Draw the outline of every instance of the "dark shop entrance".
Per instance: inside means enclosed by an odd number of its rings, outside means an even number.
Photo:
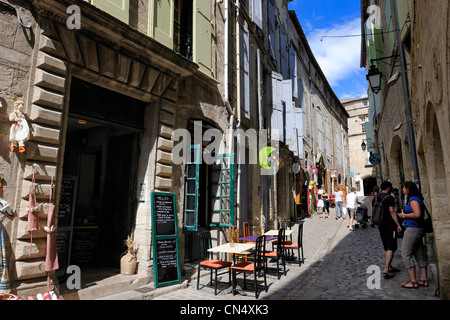
[[[126,249],[124,242],[134,229],[137,203],[136,194],[136,180],[138,157],[138,144],[140,134],[143,130],[143,122],[146,103],[128,97],[74,78],[72,80],[64,157],[63,173],[58,220],[58,248],[61,272],[69,265],[76,265],[80,267],[103,267],[119,268],[121,255]]]

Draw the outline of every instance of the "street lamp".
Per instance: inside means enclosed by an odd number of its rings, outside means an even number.
[[[397,125],[393,130],[394,132],[398,131],[402,128],[404,124],[414,123],[416,121],[414,120],[407,120],[409,121],[402,122]]]
[[[382,74],[375,65],[371,65],[367,76],[366,76],[372,91],[373,92],[376,94],[378,94],[381,89],[381,80]]]
[[[363,141],[361,145],[361,149],[364,151],[366,151],[367,147],[366,143]]]

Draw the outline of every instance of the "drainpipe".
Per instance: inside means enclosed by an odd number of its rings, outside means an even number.
[[[236,93],[237,101],[236,105],[238,122],[236,128],[239,129],[241,125],[241,109],[240,102],[241,104],[240,93],[240,47],[239,49],[240,41],[240,35],[239,16],[240,6],[239,1],[241,0],[236,0],[235,4],[236,20],[235,24],[236,56],[236,85],[237,91]],[[241,167],[239,159],[240,155],[237,154],[236,157],[238,164],[237,169],[238,167],[237,186],[237,191],[236,222],[241,219],[241,210],[240,212],[241,204]],[[240,150],[240,135],[238,135],[237,139],[238,146],[238,150]]]
[[[400,57],[401,69],[401,73],[403,88],[404,101],[406,105],[406,109],[405,111],[407,118],[408,122],[407,127],[408,141],[411,158],[411,162],[413,171],[414,181],[420,189],[421,188],[418,164],[416,150],[416,145],[415,138],[414,129],[412,121],[412,115],[411,104],[409,94],[409,90],[408,79],[406,71],[406,61],[404,51],[402,44],[400,31],[399,26],[398,14],[397,1],[392,1],[393,7],[396,34],[398,49]]]
[[[260,77],[262,73],[261,67],[262,65],[261,58],[261,52],[258,48],[257,53],[257,65],[258,73],[257,71],[258,79],[258,100],[259,126],[259,139],[261,139],[261,135],[264,128],[264,119],[262,99],[262,95],[261,84],[264,80]],[[262,188],[261,193],[263,200],[263,214],[265,221],[264,231],[268,231],[268,176],[263,174],[262,179]],[[267,146],[267,140],[266,143]]]

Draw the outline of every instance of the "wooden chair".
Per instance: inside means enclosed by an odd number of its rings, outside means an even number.
[[[250,230],[249,222],[244,222],[243,225],[243,237],[246,237],[251,235]],[[244,241],[244,243],[253,243],[255,242],[249,241]]]
[[[214,270],[215,274],[215,295],[217,295],[217,276],[219,270],[231,267],[232,263],[228,261],[216,260],[212,258],[213,253],[208,251],[211,247],[211,234],[208,230],[207,232],[202,232],[198,234],[198,239],[200,258],[198,268],[197,286],[197,290],[199,290],[200,274],[201,267],[202,268],[210,270],[210,282],[212,287],[213,278],[212,278]],[[229,285],[231,285],[231,273],[229,276]],[[228,273],[224,272],[223,274]]]
[[[297,243],[293,243],[289,245],[287,244],[285,245],[285,249],[297,249],[298,251],[299,267],[303,261],[304,263],[303,244],[302,237],[303,231],[303,227],[304,221],[302,221],[299,223],[298,232],[298,236]],[[300,256],[300,251],[301,253],[301,259]]]
[[[236,277],[237,273],[244,273],[244,289],[246,289],[246,273],[252,272],[254,276],[255,298],[258,299],[257,286],[257,278],[261,270],[263,271],[264,281],[264,288],[266,293],[268,288],[267,286],[266,271],[263,252],[264,254],[266,240],[264,235],[257,238],[256,244],[256,249],[254,253],[254,258],[252,262],[242,262],[231,267],[232,272],[233,284],[233,295],[235,295],[235,290],[237,283]]]
[[[239,231],[237,227],[233,226],[232,226],[228,228],[229,234],[229,242],[239,243]],[[246,252],[243,254],[235,254],[230,253],[228,257],[228,261],[234,261],[233,256],[234,255],[234,258],[247,261],[247,255],[251,253],[250,252]]]
[[[276,251],[264,251],[263,254],[266,267],[267,269],[267,259],[270,258],[274,258],[276,259],[277,267],[277,275],[278,279],[280,278],[279,269],[280,259],[281,259],[284,269],[284,275],[286,275],[286,263],[285,246],[281,245],[277,245]],[[278,236],[277,239],[278,243],[282,243],[282,239],[286,238],[285,237],[285,230],[284,228],[280,228],[278,232]]]

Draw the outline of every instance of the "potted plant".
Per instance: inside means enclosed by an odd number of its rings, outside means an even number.
[[[137,249],[134,249],[135,243],[130,235],[124,242],[128,249],[122,255],[120,263],[120,270],[121,274],[130,275],[134,274],[136,269],[137,263],[137,256],[136,258]]]

